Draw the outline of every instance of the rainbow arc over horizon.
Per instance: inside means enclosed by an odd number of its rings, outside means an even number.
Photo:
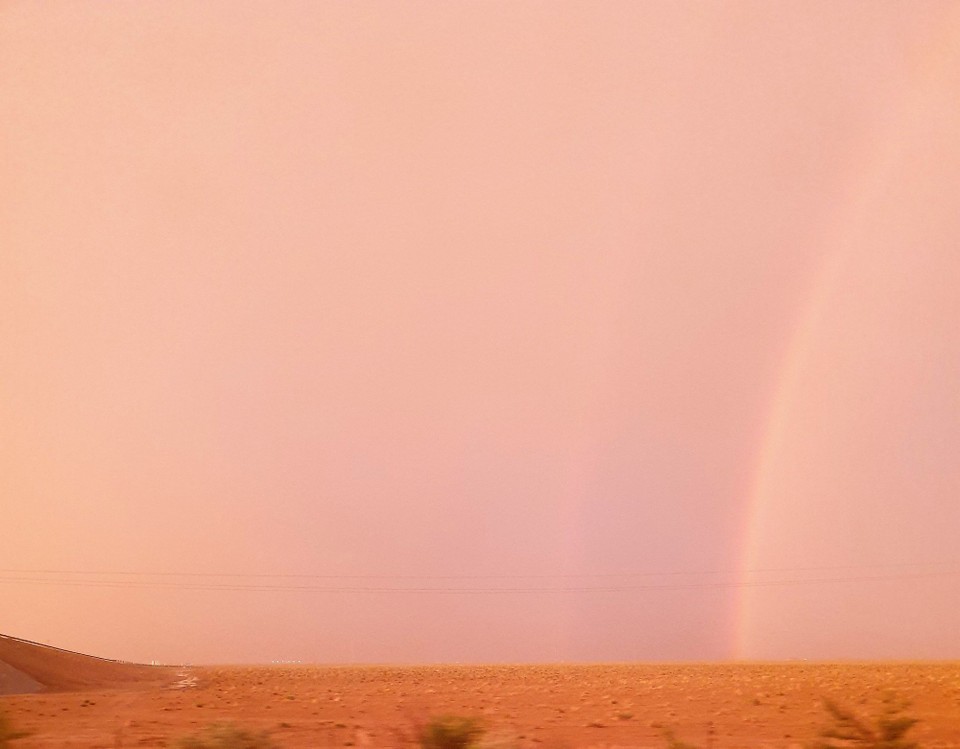
[[[758,572],[768,566],[761,548],[777,514],[785,511],[786,500],[782,495],[784,454],[790,449],[791,435],[806,405],[801,394],[805,380],[814,375],[808,371],[831,319],[832,310],[857,274],[861,263],[870,262],[872,222],[886,211],[898,209],[888,201],[902,168],[929,137],[927,113],[941,100],[950,96],[952,81],[960,80],[960,6],[955,6],[951,16],[916,67],[911,85],[892,97],[888,116],[875,130],[864,148],[848,165],[845,199],[840,203],[829,231],[823,237],[824,248],[821,263],[804,303],[797,314],[774,383],[762,427],[755,468],[747,492],[738,592],[731,654],[736,658],[753,659],[767,634],[758,620],[765,606],[765,587],[756,585]],[[895,252],[908,253],[910,248],[897,248]]]

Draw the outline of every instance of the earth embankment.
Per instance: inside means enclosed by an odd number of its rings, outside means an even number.
[[[176,671],[171,668],[121,662],[82,654],[0,634],[0,694],[24,694],[44,691],[49,692],[79,691],[134,687],[140,683],[148,686],[175,680]]]

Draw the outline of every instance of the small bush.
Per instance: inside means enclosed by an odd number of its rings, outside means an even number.
[[[442,716],[433,719],[420,729],[419,736],[420,746],[424,749],[470,749],[475,746],[486,731],[479,720],[474,718],[458,716]]]
[[[887,698],[884,712],[875,721],[875,725],[871,725],[859,716],[829,700],[825,700],[825,706],[832,719],[833,723],[821,732],[821,740],[812,745],[812,749],[850,749],[854,747],[865,749],[917,749],[917,743],[905,741],[905,735],[919,720],[902,714],[909,704]]]
[[[0,712],[0,749],[7,749],[10,742],[28,735],[28,733],[16,730],[14,728],[6,715]]]
[[[279,749],[266,732],[253,732],[228,723],[212,725],[200,734],[183,738],[176,744],[181,749]]]
[[[662,731],[662,736],[666,743],[667,749],[700,749],[696,746],[685,742],[677,738],[673,731],[668,729]]]

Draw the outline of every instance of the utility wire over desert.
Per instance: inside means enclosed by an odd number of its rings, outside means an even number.
[[[893,564],[864,567],[816,567],[737,571],[645,573],[589,573],[558,575],[427,575],[423,576],[391,575],[259,574],[190,572],[106,572],[47,570],[0,570],[0,583],[24,583],[67,586],[153,588],[266,592],[334,593],[339,592],[467,594],[524,593],[589,593],[778,586],[891,581],[960,576],[960,563],[947,565],[923,565]]]
[[[960,746],[960,462],[960,8],[947,0],[732,2],[316,0],[95,3],[0,3],[0,497],[0,749],[69,747],[534,749],[545,747],[908,749]]]

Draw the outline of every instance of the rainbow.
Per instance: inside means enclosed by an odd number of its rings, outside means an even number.
[[[939,27],[941,35],[922,48],[927,52],[915,70],[913,85],[892,95],[890,114],[867,141],[865,150],[848,165],[848,175],[843,191],[845,197],[826,234],[824,255],[805,301],[793,323],[764,417],[754,471],[748,485],[744,528],[740,548],[738,597],[731,654],[739,659],[752,657],[761,636],[757,620],[763,605],[762,590],[753,585],[755,571],[765,566],[758,548],[772,516],[780,510],[775,499],[778,470],[798,409],[803,407],[798,396],[807,365],[817,345],[825,319],[844,281],[863,249],[863,235],[910,148],[924,136],[924,111],[937,91],[951,90],[948,75],[960,75],[960,5],[954,5]]]

